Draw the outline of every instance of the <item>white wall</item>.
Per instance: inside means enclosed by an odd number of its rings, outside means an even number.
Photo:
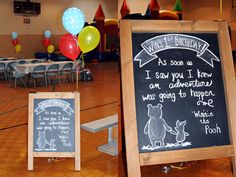
[[[24,17],[19,15],[15,15],[13,12],[13,0],[0,0],[0,35],[9,34],[15,30],[18,34],[43,34],[44,30],[48,29],[54,34],[62,34],[66,33],[62,25],[61,19],[64,11],[70,7],[76,7],[83,11],[85,15],[87,22],[92,22],[97,9],[100,3],[101,4],[106,18],[117,18],[118,13],[117,10],[117,0],[30,0],[33,2],[41,2],[41,14],[35,17],[35,16],[30,17],[30,21],[31,21],[30,25],[25,25],[23,22]]]

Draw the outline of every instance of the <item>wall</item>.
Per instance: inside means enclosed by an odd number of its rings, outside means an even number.
[[[232,9],[232,0],[224,0],[223,3],[223,8],[222,19],[220,16],[220,0],[208,0],[210,1],[202,0],[192,1],[186,0],[182,0],[183,14],[183,20],[217,20],[221,19],[226,20],[231,28],[232,32],[232,49],[236,51],[236,9]],[[150,2],[150,0],[139,0],[139,5],[137,5],[137,0],[126,0],[127,3],[130,9],[130,13],[141,13],[145,14],[147,7]],[[162,10],[172,10],[175,3],[175,0],[158,0]],[[119,13],[123,0],[118,0],[118,16],[120,19],[120,13]]]
[[[21,57],[30,58],[34,56],[34,52],[39,51],[46,51],[43,47],[41,43],[44,31],[47,29],[51,31],[52,35],[50,39],[56,48],[60,37],[62,34],[66,33],[62,25],[61,18],[64,11],[70,7],[79,7],[84,13],[88,22],[92,22],[99,3],[102,5],[106,18],[120,18],[120,10],[123,0],[51,0],[31,0],[34,2],[41,2],[41,15],[34,17],[29,17],[31,22],[30,25],[24,25],[23,22],[24,17],[13,14],[13,0],[5,0],[0,2],[0,52],[0,56],[15,56],[14,47],[11,43],[11,32],[16,31],[18,34],[18,38],[22,46],[22,50],[18,56]],[[219,0],[210,0],[212,1],[200,0],[194,1],[182,0],[182,5],[184,10],[183,15],[183,20],[216,20],[220,19]],[[236,10],[232,9],[232,0],[223,0],[223,14],[222,19],[228,21],[232,31],[232,46],[233,50],[236,50]],[[126,0],[131,11],[131,13],[145,13],[148,3],[149,5],[150,0],[137,0]],[[162,9],[172,10],[175,0],[158,0]]]
[[[22,47],[22,51],[16,57],[32,58],[34,56],[34,52],[39,51],[46,51],[42,45],[41,41],[42,41],[44,30],[50,30],[52,34],[50,39],[53,45],[57,48],[57,46],[60,36],[66,33],[63,27],[61,20],[63,13],[67,8],[72,7],[76,7],[82,10],[85,15],[87,22],[92,22],[96,11],[100,3],[101,4],[106,18],[113,18],[117,19],[117,1],[103,0],[52,0],[32,0],[32,2],[41,2],[41,14],[38,16],[25,17],[21,15],[15,15],[13,12],[13,0],[5,0],[0,2],[0,41],[0,56],[16,56],[15,52],[14,47],[11,43],[11,32],[16,31],[18,34],[19,43]],[[30,24],[26,26],[23,22],[24,18],[30,18]]]
[[[191,3],[188,1],[185,2],[186,7],[184,7],[184,19],[189,20],[220,20],[218,19],[226,20],[228,23],[231,29],[231,38],[232,50],[236,50],[236,16],[235,9],[232,8],[232,0],[224,0],[223,2],[223,6],[222,17],[221,17],[219,8],[220,4],[220,1],[207,1],[207,4],[205,0],[198,0],[197,3]]]

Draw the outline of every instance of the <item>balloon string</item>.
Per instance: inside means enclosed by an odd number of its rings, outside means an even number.
[[[83,52],[81,56],[82,68],[84,69],[85,64],[84,59],[84,58],[86,54],[84,53]]]
[[[79,46],[78,41],[76,37],[76,35],[72,35],[74,40],[75,40],[78,47],[78,44]]]
[[[77,47],[79,45],[78,42],[76,35],[71,35],[73,36],[73,40],[75,40],[76,44]],[[77,54],[78,57],[78,48],[76,48]]]

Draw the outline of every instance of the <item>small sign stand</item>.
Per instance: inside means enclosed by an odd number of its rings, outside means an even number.
[[[235,166],[236,162],[235,158],[236,154],[236,134],[235,130],[236,124],[235,118],[236,114],[236,89],[235,76],[227,23],[224,21],[182,21],[148,20],[121,20],[120,25],[121,61],[124,123],[126,146],[127,168],[129,177],[141,177],[141,166],[218,158],[232,157],[233,171],[234,177],[236,177]]]
[[[40,92],[36,93],[29,93],[28,120],[28,170],[33,170],[34,166],[33,159],[35,157],[66,157],[75,158],[75,170],[80,171],[81,164],[80,145],[80,101],[78,92],[73,93],[67,92]]]

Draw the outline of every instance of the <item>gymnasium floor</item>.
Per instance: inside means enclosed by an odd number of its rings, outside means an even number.
[[[16,88],[10,87],[8,83],[0,80],[0,162],[0,177],[48,177],[46,176],[55,177],[113,177],[118,176],[118,158],[97,151],[97,146],[105,144],[107,140],[107,131],[102,131],[94,134],[81,130],[81,172],[74,172],[74,159],[66,158],[54,159],[49,162],[48,158],[34,158],[34,171],[30,172],[27,171],[27,146],[28,112],[28,92],[42,92],[55,90],[57,92],[73,92],[77,90],[75,84],[64,84],[56,85],[55,88],[51,87],[25,88],[18,86]],[[119,79],[118,67],[116,62],[107,62],[102,63],[89,63],[85,66],[90,69],[93,75],[94,81],[92,82],[80,82],[79,85],[81,112],[81,123],[85,123],[94,120],[115,114],[117,114]]]
[[[0,81],[0,142],[1,146],[0,151],[0,177],[70,177],[116,177],[114,176],[124,177],[124,172],[123,159],[119,157],[119,166],[118,163],[118,158],[97,151],[97,146],[104,144],[107,140],[107,130],[94,134],[81,130],[81,172],[74,172],[74,159],[56,159],[48,161],[49,158],[34,158],[34,171],[30,172],[27,171],[27,152],[28,106],[28,92],[37,92],[52,91],[54,87],[37,87],[36,89],[19,87],[16,88],[10,87],[8,83]],[[119,74],[116,62],[107,62],[102,63],[88,63],[86,66],[92,71],[94,82],[79,82],[79,90],[81,98],[81,123],[84,123],[111,115],[116,114],[119,97]],[[231,161],[228,157],[223,159],[205,160],[195,162],[185,169],[181,169],[174,168],[166,174],[160,171],[164,165],[157,165],[142,167],[141,169],[142,177],[203,177],[233,177],[232,172]],[[55,91],[61,91],[72,92],[76,91],[76,84],[63,84],[55,86]],[[170,164],[178,167],[180,164]]]

